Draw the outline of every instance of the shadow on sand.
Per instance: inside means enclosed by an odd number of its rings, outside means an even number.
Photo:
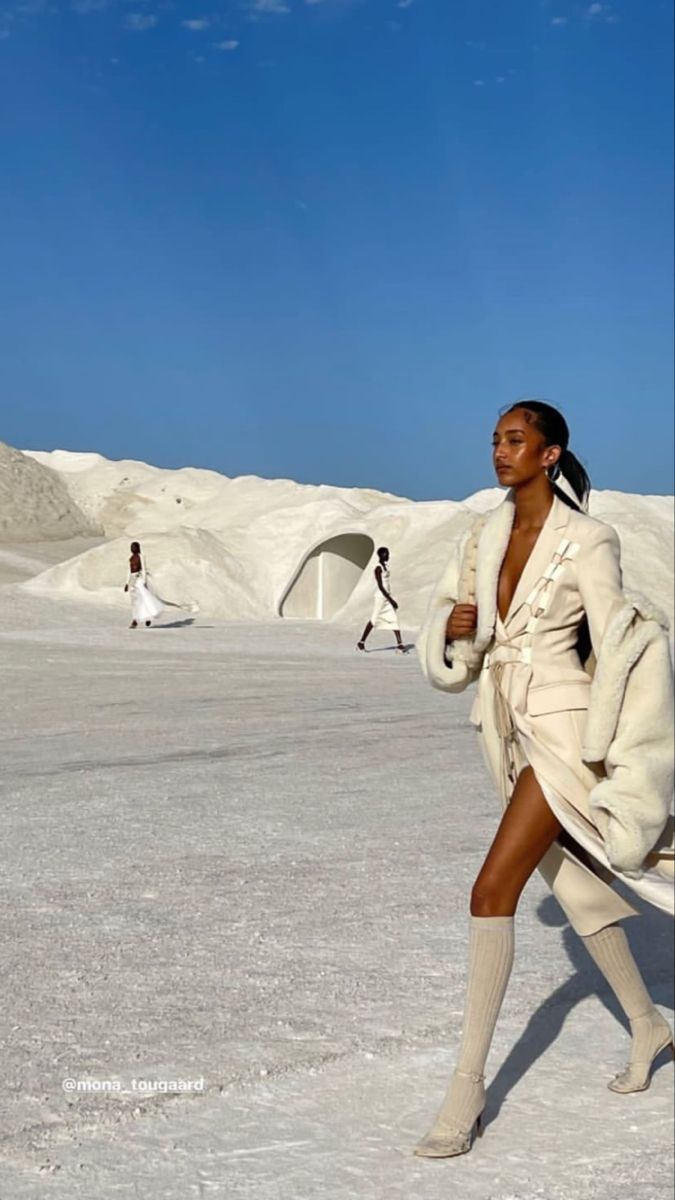
[[[365,651],[363,653],[368,654],[385,653],[389,652],[390,653],[396,652],[398,648],[395,643],[387,646],[377,647],[370,649],[366,647]],[[404,651],[407,653],[415,648],[415,643],[404,643]]]
[[[577,1004],[588,996],[597,994],[610,1014],[628,1031],[629,1025],[617,1001],[553,897],[549,896],[542,901],[537,913],[544,924],[559,927],[564,925],[563,940],[574,973],[534,1012],[521,1036],[500,1068],[488,1090],[486,1118],[488,1124],[496,1117],[506,1097],[535,1062],[557,1039],[568,1015]],[[670,966],[673,954],[673,928],[671,918],[665,913],[650,907],[640,918],[627,920],[624,925],[633,953],[655,1003],[673,1008],[674,981]],[[668,1061],[665,1052],[656,1060],[655,1072]]]
[[[154,626],[155,629],[167,629],[184,628],[192,626],[195,624],[195,618],[190,616],[189,618],[179,619],[169,622],[162,623]],[[199,629],[209,628],[213,628],[213,626],[200,625]]]

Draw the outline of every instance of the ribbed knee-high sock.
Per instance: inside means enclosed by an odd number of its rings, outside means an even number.
[[[654,1047],[663,1036],[668,1026],[651,999],[632,954],[623,928],[616,924],[608,926],[589,936],[582,937],[583,943],[615,994],[630,1022],[633,1039],[631,1061],[649,1061]]]
[[[469,970],[462,1037],[456,1069],[469,1074],[483,1075],[495,1028],[511,973],[514,955],[514,917],[471,917],[470,932]]]
[[[469,1131],[484,1107],[485,1097],[483,1075],[496,1024],[511,973],[514,954],[514,917],[477,918],[471,917],[470,929],[469,969],[462,1036],[457,1065],[435,1124],[426,1140],[445,1140],[459,1130]]]

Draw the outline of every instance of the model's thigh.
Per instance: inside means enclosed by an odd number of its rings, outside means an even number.
[[[548,805],[532,767],[527,767],[519,775],[511,800],[503,815],[496,835],[472,891],[471,911],[474,916],[512,915],[515,911],[519,897],[526,883],[547,851],[559,835],[562,828]]]

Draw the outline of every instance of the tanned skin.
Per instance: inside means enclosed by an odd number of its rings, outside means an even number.
[[[553,490],[546,471],[560,459],[561,446],[548,446],[532,421],[532,414],[523,409],[516,409],[501,416],[493,436],[493,463],[499,483],[513,489],[515,502],[514,525],[499,577],[497,599],[500,617],[504,619],[527,561],[553,503]],[[532,768],[527,766],[518,777],[510,802],[503,816],[492,844],[473,886],[470,909],[472,915],[477,917],[510,916],[514,914],[523,888],[545,854],[562,831],[548,805]],[[477,610],[476,605],[456,604],[448,619],[446,635],[449,642],[470,635],[476,630]]]
[[[129,561],[131,573],[136,574],[142,570],[142,562],[139,543],[133,542],[130,548],[132,553]],[[129,628],[137,628],[137,620],[132,620]],[[127,582],[124,587],[125,592],[129,592],[129,586]],[[151,621],[145,621],[146,627],[150,627]]]
[[[386,565],[390,557],[388,549],[384,548],[379,552],[380,563],[375,567],[375,577],[378,588],[390,603],[395,611],[398,611],[398,604],[384,587],[383,580],[383,572],[382,568]],[[365,650],[365,643],[373,628],[373,624],[369,621],[365,628],[361,639],[357,644],[357,648],[361,650]],[[397,650],[405,652],[405,648],[402,641],[400,632],[398,629],[394,631],[397,642]]]

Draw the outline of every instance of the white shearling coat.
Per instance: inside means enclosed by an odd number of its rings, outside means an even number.
[[[422,667],[432,685],[453,693],[477,681],[477,692],[471,713],[503,806],[508,804],[519,770],[531,764],[548,802],[564,829],[585,852],[587,866],[568,844],[554,843],[539,868],[577,932],[585,936],[637,911],[610,887],[618,877],[644,898],[666,911],[673,912],[673,863],[671,801],[673,777],[673,703],[672,672],[665,620],[643,597],[627,597],[622,590],[619,539],[613,527],[572,509],[556,496],[521,577],[503,623],[497,610],[497,586],[513,523],[516,505],[510,491],[503,502],[475,523],[465,543],[460,571],[455,555],[435,591],[417,646]],[[457,601],[478,604],[476,635],[447,647],[445,633],[449,613]],[[577,652],[578,629],[586,615],[594,656],[583,666]]]

